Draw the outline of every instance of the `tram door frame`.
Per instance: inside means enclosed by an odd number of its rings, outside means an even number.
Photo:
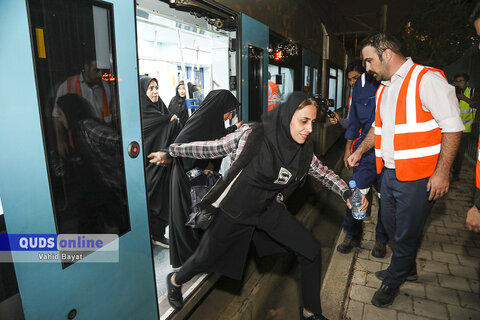
[[[269,59],[268,55],[269,37],[269,27],[254,19],[242,13],[241,18],[241,84],[242,121],[260,120],[255,118],[255,115],[260,114],[267,111],[268,95],[268,65]],[[250,77],[249,52],[249,47],[255,47],[263,50],[263,58],[261,62],[262,70],[255,70],[256,76],[261,76],[261,86],[256,88],[249,81]],[[249,101],[249,97],[253,98],[255,96],[262,96],[262,106],[252,105],[256,102]],[[249,90],[259,90],[258,94],[254,94]]]
[[[130,230],[115,241],[119,244],[119,263],[75,263],[63,269],[60,262],[44,263],[21,263],[16,260],[16,252],[12,252],[25,319],[66,319],[74,309],[78,319],[130,319],[133,314],[140,319],[158,319],[158,309],[147,213],[143,157],[130,158],[127,153],[129,143],[135,141],[142,145],[139,99],[134,1],[110,0],[106,5],[111,5],[114,25],[118,79],[118,93],[122,123],[122,139],[130,223]],[[4,46],[0,53],[0,95],[2,99],[0,122],[0,146],[2,150],[0,160],[0,191],[8,234],[55,234],[56,230],[47,169],[45,142],[43,137],[35,70],[33,42],[35,35],[30,26],[27,1],[1,1],[0,8],[2,17],[0,24],[0,37]],[[84,259],[95,256],[96,251]]]
[[[248,50],[248,82],[249,86],[248,95],[248,102],[249,100],[248,109],[249,121],[260,121],[262,112],[264,111],[263,108],[258,108],[259,105],[263,107],[263,80],[264,76],[263,69],[263,49],[253,46],[249,45]]]

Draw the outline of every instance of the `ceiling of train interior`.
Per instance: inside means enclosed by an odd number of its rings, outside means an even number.
[[[161,0],[164,2],[168,3],[171,7],[181,11],[187,12],[199,18],[205,18],[208,23],[214,26],[219,29],[230,31],[236,29],[235,17],[224,12],[209,4],[205,2],[193,0]]]

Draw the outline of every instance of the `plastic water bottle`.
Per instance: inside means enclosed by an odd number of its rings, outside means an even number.
[[[351,208],[353,218],[357,219],[358,220],[362,220],[366,217],[366,213],[365,211],[360,209],[362,205],[361,201],[363,196],[359,189],[357,188],[355,180],[351,180],[350,182],[349,180],[349,186],[352,192],[352,194],[349,199],[350,199],[350,203],[352,206],[352,210]]]
[[[186,174],[189,180],[191,181],[197,177],[204,173],[205,172],[197,167],[186,172]]]

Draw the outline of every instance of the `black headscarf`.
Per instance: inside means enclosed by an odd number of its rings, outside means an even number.
[[[262,185],[267,188],[272,186],[272,181],[275,181],[281,168],[285,168],[295,177],[299,170],[302,151],[307,143],[311,143],[309,139],[302,145],[294,141],[290,132],[290,122],[300,103],[310,96],[302,92],[293,92],[286,102],[281,104],[279,107],[262,115],[262,121],[264,128],[264,134],[263,145],[258,155],[252,159],[252,164],[249,168],[249,175],[255,175],[255,179],[259,186]]]
[[[164,116],[163,120],[166,120],[169,115],[168,122],[172,115],[168,110],[166,106],[159,95],[158,101],[155,103],[150,100],[146,93],[149,85],[151,81],[155,81],[158,87],[158,82],[156,78],[152,78],[147,76],[140,77],[141,105],[143,115],[143,119],[147,116],[150,119],[154,118],[158,118],[159,114]],[[155,115],[154,117],[150,116],[153,114]]]
[[[178,89],[180,85],[184,85],[183,81],[176,86],[175,93],[175,95],[171,100],[168,107],[169,112],[173,114],[176,114],[183,126],[186,122],[188,118],[188,111],[186,108],[186,95],[185,97],[181,97],[178,92]]]
[[[175,141],[175,143],[185,143],[195,141],[215,140],[225,135],[226,131],[223,118],[224,114],[237,109],[240,103],[230,91],[223,89],[211,91],[205,98],[198,108],[188,120]]]
[[[190,82],[187,83],[188,87],[189,97],[190,99],[194,98],[194,92],[199,91],[198,87],[194,84]]]

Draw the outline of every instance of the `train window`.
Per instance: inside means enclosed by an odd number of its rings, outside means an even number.
[[[284,78],[283,90],[283,94],[281,102],[286,102],[286,100],[290,94],[294,91],[294,69],[290,68],[282,67],[281,70],[282,77]]]
[[[63,234],[115,234],[122,235],[130,230],[130,225],[126,189],[118,97],[118,89],[113,30],[113,7],[107,3],[88,0],[71,1],[55,0],[27,0],[29,13],[38,97],[52,199],[57,232]]]
[[[311,68],[309,65],[305,65],[304,70],[304,89],[306,92],[310,92],[311,90]]]
[[[337,95],[336,100],[337,102],[336,107],[337,109],[342,107],[343,88],[343,70],[339,68],[338,70],[337,68]]]
[[[294,70],[290,68],[282,67],[277,66],[269,64],[268,69],[271,75],[270,81],[272,81],[276,83],[281,100],[281,103],[286,102],[289,95],[293,92],[294,84]]]
[[[330,68],[329,72],[328,91],[328,99],[332,99],[335,101],[333,106],[329,107],[331,110],[335,110],[337,107],[337,102],[336,98],[337,94],[336,95],[337,89],[337,69],[333,68]]]

